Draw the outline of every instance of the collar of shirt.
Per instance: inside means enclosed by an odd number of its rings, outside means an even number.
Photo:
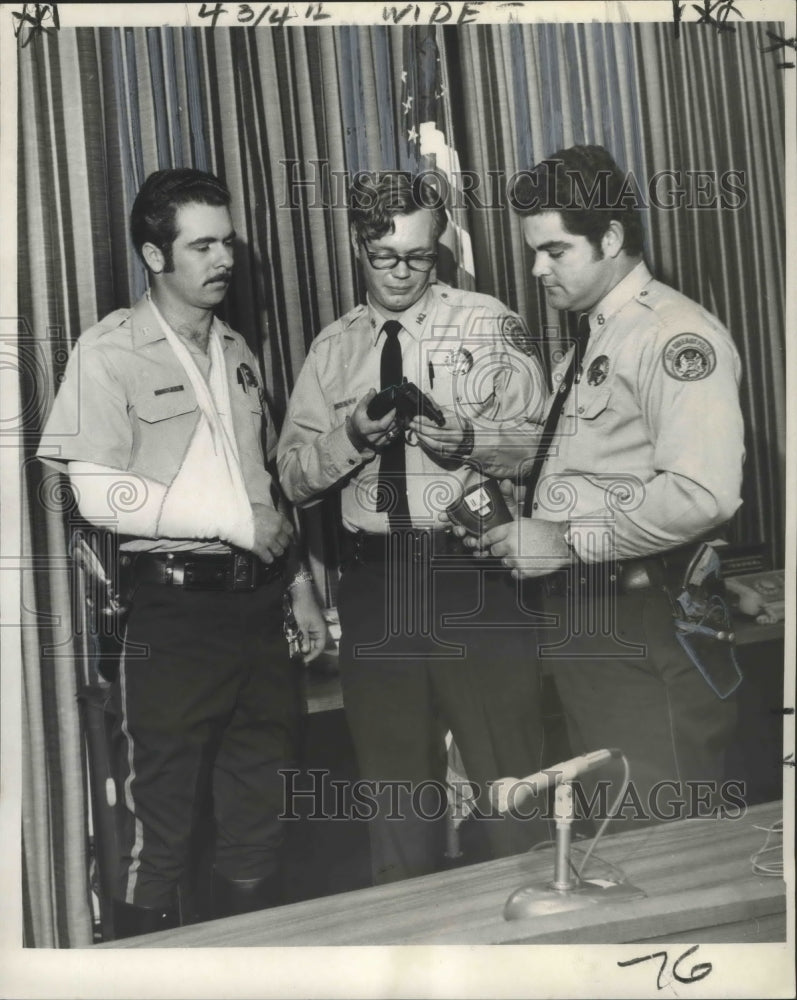
[[[384,324],[389,320],[395,320],[401,323],[402,327],[416,340],[420,339],[432,310],[435,284],[430,283],[421,297],[410,307],[402,313],[393,313],[386,315],[367,297],[367,305],[373,345],[378,343]]]
[[[130,318],[132,347],[136,350],[166,338],[165,334],[155,314],[148,294],[146,294],[133,307]],[[214,316],[213,321],[213,327],[221,337],[223,349],[226,351],[229,345],[234,339],[229,333],[224,323]],[[185,341],[187,347],[194,353],[199,353],[191,342]]]
[[[607,293],[604,297],[589,313],[591,336],[598,334],[612,317],[618,313],[622,307],[637,296],[653,278],[643,260],[639,262],[624,278]]]

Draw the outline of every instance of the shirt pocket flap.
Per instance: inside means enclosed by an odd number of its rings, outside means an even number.
[[[187,387],[179,389],[175,388],[157,392],[151,391],[138,397],[134,401],[136,415],[142,420],[148,423],[156,423],[160,421],[190,413],[197,409],[197,404],[194,392]]]
[[[578,392],[575,404],[575,414],[581,419],[594,419],[606,410],[611,396],[611,389],[602,387],[578,386]]]

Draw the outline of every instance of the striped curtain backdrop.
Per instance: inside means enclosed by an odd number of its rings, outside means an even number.
[[[258,354],[277,425],[311,340],[320,329],[359,301],[363,292],[351,251],[344,199],[347,175],[357,170],[433,163],[441,168],[441,152],[483,181],[478,198],[451,200],[462,238],[452,244],[456,280],[501,298],[525,316],[531,330],[560,335],[560,317],[548,311],[533,282],[517,219],[505,207],[501,180],[562,146],[578,142],[602,142],[644,184],[659,170],[745,171],[744,204],[737,210],[646,209],[649,258],[654,272],[716,312],[730,328],[745,363],[744,404],[749,436],[745,504],[734,525],[737,537],[768,542],[775,565],[782,565],[785,434],[784,365],[784,138],[782,77],[756,49],[757,25],[738,23],[735,32],[718,34],[684,24],[676,41],[669,25],[504,25],[426,30],[382,26],[250,29],[68,29],[35,38],[19,52],[19,302],[22,399],[26,401],[22,474],[25,572],[23,576],[23,817],[25,942],[29,945],[66,948],[91,942],[84,758],[74,695],[82,677],[70,607],[71,576],[66,551],[71,517],[66,491],[31,456],[75,338],[105,314],[135,300],[145,289],[144,273],[128,242],[127,217],[138,186],[153,169],[190,164],[220,174],[230,186],[239,245],[225,316]],[[331,504],[305,520],[319,582],[327,601],[334,604],[336,515]],[[433,162],[413,142],[403,104],[425,98],[416,129],[433,121],[440,134]],[[467,235],[472,242],[472,276],[466,265]]]
[[[457,34],[464,94],[465,164],[481,177],[508,176],[572,144],[602,144],[612,151],[621,167],[633,174],[648,205],[643,211],[648,262],[654,275],[700,302],[728,326],[744,363],[742,399],[747,431],[747,457],[742,506],[731,525],[733,541],[763,541],[773,566],[784,565],[786,431],[785,414],[785,176],[783,75],[757,48],[767,25],[737,24],[734,32],[703,31],[700,24],[682,24],[677,39],[670,25],[620,23],[483,27]],[[518,219],[507,212],[474,208],[469,216],[479,285],[518,309],[533,331],[546,331],[553,342],[566,335],[564,318],[548,308],[536,282],[528,279],[532,261],[523,243]],[[742,191],[726,200],[734,208],[723,207],[723,183]]]

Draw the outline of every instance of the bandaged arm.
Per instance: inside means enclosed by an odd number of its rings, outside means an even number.
[[[128,535],[147,538],[192,539],[219,539],[251,552],[254,544],[254,518],[250,505],[248,517],[235,518],[234,504],[225,504],[211,489],[192,496],[139,474],[81,461],[68,462],[68,473],[81,515],[91,523]]]

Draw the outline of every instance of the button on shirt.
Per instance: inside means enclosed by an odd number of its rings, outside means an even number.
[[[132,472],[169,486],[176,476],[199,419],[197,401],[187,374],[177,359],[145,298],[132,309],[116,310],[78,338],[69,360],[64,379],[49,415],[37,453],[45,463],[63,471],[69,461],[83,461]],[[261,431],[264,418],[257,363],[242,337],[221,322],[222,339],[234,429],[243,476],[250,502],[272,506],[269,475],[264,467]],[[205,377],[209,372],[210,359],[194,346],[191,354]],[[275,450],[275,439],[268,424],[266,450]]]
[[[744,431],[738,393],[741,370],[739,356],[728,332],[717,319],[693,301],[653,278],[641,262],[589,313],[591,336],[578,383],[574,386],[558,424],[556,436],[539,480],[533,517],[571,521],[571,542],[582,560],[594,562],[613,557],[630,558],[672,548],[697,538],[728,520],[740,505]],[[592,523],[609,521],[613,540],[607,553],[607,533]]]
[[[438,513],[460,496],[462,487],[480,481],[482,474],[512,475],[520,461],[533,454],[546,393],[544,377],[537,361],[518,350],[511,334],[522,327],[522,320],[492,297],[431,283],[421,299],[402,314],[389,316],[403,324],[399,337],[404,375],[442,407],[450,407],[474,423],[475,447],[465,463],[444,460],[426,452],[410,434],[405,456],[410,512],[414,528],[440,528]],[[291,500],[302,506],[315,502],[335,486],[342,485],[342,519],[348,531],[388,532],[387,514],[375,510],[379,464],[375,451],[358,452],[346,433],[346,419],[371,388],[379,389],[381,352],[385,335],[382,328],[386,318],[370,303],[357,307],[321,332],[312,345],[292,394],[278,447],[279,480]]]

